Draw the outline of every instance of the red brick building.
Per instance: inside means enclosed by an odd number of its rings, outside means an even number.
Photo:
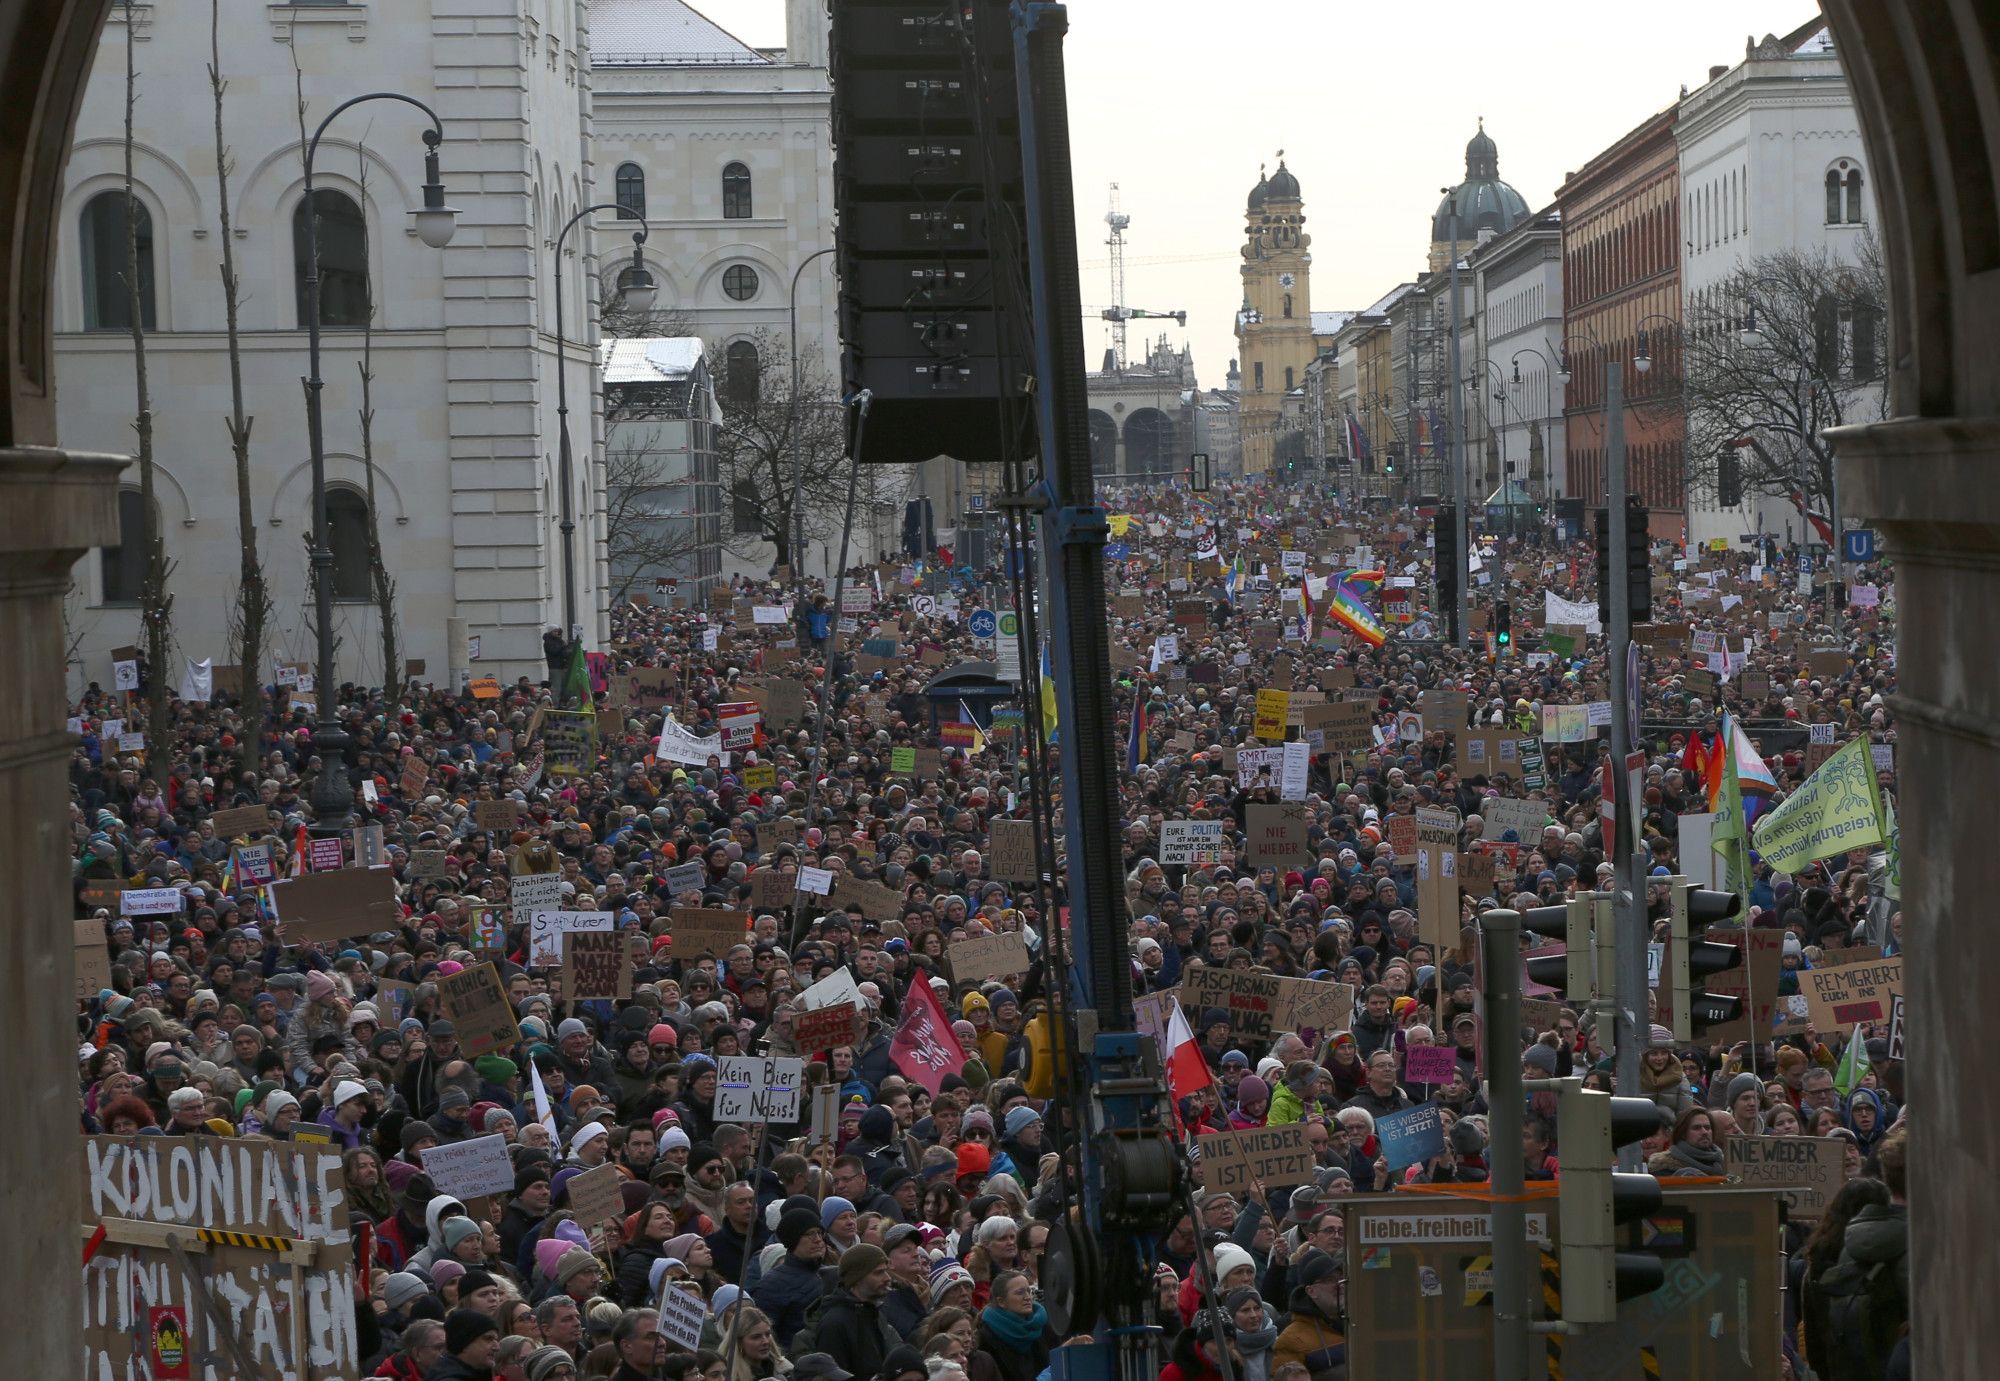
[[[1564,268],[1565,336],[1572,378],[1565,389],[1567,492],[1596,507],[1604,503],[1605,392],[1607,360],[1624,361],[1624,432],[1629,490],[1654,510],[1653,532],[1662,537],[1683,531],[1685,414],[1682,401],[1679,340],[1681,243],[1675,107],[1668,107],[1621,138],[1566,179],[1558,194]],[[1643,373],[1633,366],[1641,329],[1647,332],[1652,368]]]

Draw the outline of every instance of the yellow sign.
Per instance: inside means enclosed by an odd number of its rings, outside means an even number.
[[[1284,740],[1290,700],[1290,693],[1284,690],[1260,689],[1257,695],[1254,733],[1257,738],[1272,742],[1280,742]]]
[[[769,790],[776,786],[776,768],[768,763],[743,768],[743,781],[745,787],[754,790]]]

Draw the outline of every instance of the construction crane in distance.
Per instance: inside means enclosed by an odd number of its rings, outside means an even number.
[[[1124,233],[1132,218],[1121,210],[1118,183],[1110,185],[1110,206],[1104,218],[1110,232],[1106,244],[1109,251],[1112,305],[1096,309],[1102,320],[1112,323],[1113,347],[1113,368],[1121,372],[1127,364],[1127,323],[1134,319],[1172,319],[1182,326],[1186,326],[1186,311],[1154,311],[1126,306],[1125,281]]]

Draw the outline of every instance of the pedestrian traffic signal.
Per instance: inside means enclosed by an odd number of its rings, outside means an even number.
[[[1730,921],[1741,910],[1742,898],[1738,894],[1693,887],[1680,877],[1670,881],[1670,981],[1671,1027],[1677,1040],[1692,1040],[1712,1027],[1741,1017],[1745,1005],[1741,996],[1708,993],[1701,988],[1704,979],[1744,964],[1744,951],[1738,946],[1699,939],[1708,926]]]
[[[836,4],[831,7],[829,65],[839,311],[844,396],[868,389],[871,401],[855,460],[892,463],[922,460],[942,452],[970,461],[1000,461],[1000,437],[1010,434],[1027,399],[1021,381],[1031,373],[1020,344],[1029,338],[1017,216],[1025,197],[1013,43],[1007,0],[966,0],[959,4]]]
[[[1509,648],[1512,644],[1511,621],[1511,603],[1502,599],[1495,604],[1494,618],[1497,646],[1502,649]]]
[[[1559,1228],[1563,1319],[1570,1324],[1616,1322],[1618,1301],[1652,1293],[1665,1282],[1664,1263],[1656,1254],[1616,1250],[1616,1227],[1656,1212],[1664,1201],[1659,1180],[1651,1174],[1614,1172],[1617,1149],[1656,1134],[1660,1127],[1660,1108],[1648,1097],[1618,1097],[1583,1087],[1579,1078],[1558,1082]]]

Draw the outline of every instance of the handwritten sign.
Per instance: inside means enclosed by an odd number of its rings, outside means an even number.
[[[514,1170],[505,1138],[498,1133],[451,1143],[440,1143],[422,1151],[422,1167],[440,1193],[465,1201],[488,1195],[513,1192]]]
[[[1429,1045],[1422,1046],[1412,1045],[1406,1050],[1405,1077],[1409,1083],[1437,1085],[1448,1083],[1456,1073],[1457,1061],[1455,1050],[1447,1046]]]
[[[960,982],[972,979],[997,978],[1026,972],[1031,964],[1022,935],[1010,932],[961,940],[949,946],[947,954],[954,980]]]
[[[471,1060],[519,1044],[521,1036],[512,1005],[492,963],[484,962],[437,978],[440,1006],[455,1027],[463,1055]]]
[[[726,1057],[720,1057],[714,1109],[715,1118],[735,1122],[750,1121],[762,1124],[796,1122],[799,1117],[804,1061],[798,1058],[776,1057]]]
[[[994,820],[990,827],[990,866],[993,877],[1007,882],[1032,883],[1038,880],[1033,822],[1024,820]]]
[[[1805,998],[1809,1017],[1816,1029],[1823,1031],[1849,1030],[1857,1023],[1884,1023],[1890,1019],[1893,999],[1903,990],[1903,965],[1900,957],[1869,962],[1799,971],[1800,991]]]
[[[1782,1190],[1789,1218],[1808,1223],[1817,1222],[1844,1182],[1844,1163],[1838,1143],[1831,1140],[1801,1136],[1758,1136],[1731,1134],[1725,1141],[1725,1173],[1749,1187]]]
[[[1303,1122],[1200,1135],[1196,1137],[1203,1190],[1243,1195],[1252,1191],[1257,1180],[1272,1188],[1301,1184],[1312,1179],[1315,1162]]]
[[[333,941],[395,930],[403,924],[403,914],[396,898],[394,878],[388,869],[358,868],[312,873],[271,885],[270,897],[284,928],[286,942]]]
[[[1212,866],[1226,861],[1227,850],[1224,838],[1224,821],[1164,821],[1161,827],[1161,863],[1169,865],[1194,866]]]
[[[687,964],[707,954],[721,960],[736,945],[745,942],[750,922],[749,913],[721,908],[673,907],[670,912],[670,930],[673,958]]]

